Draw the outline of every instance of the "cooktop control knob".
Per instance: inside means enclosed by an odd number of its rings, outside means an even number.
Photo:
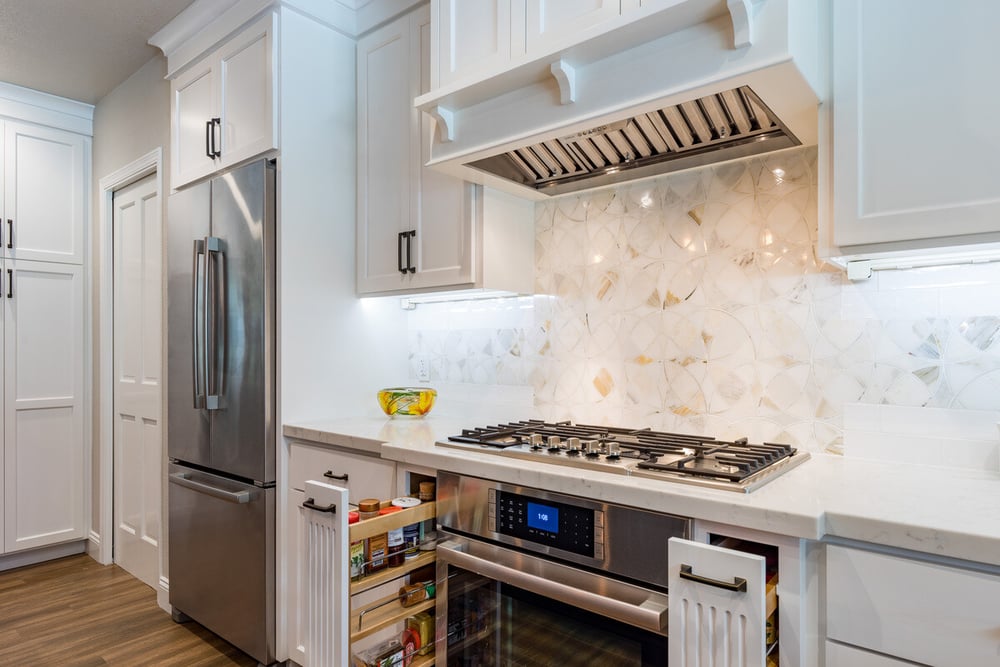
[[[548,446],[549,451],[558,451],[562,449],[561,438],[555,435],[550,435],[547,440]]]
[[[567,439],[566,444],[567,454],[575,455],[579,453],[581,448],[581,442],[579,438],[575,437],[571,437]]]
[[[607,446],[608,451],[607,456],[608,459],[616,459],[620,457],[620,445],[616,442],[610,442]]]
[[[589,457],[596,457],[600,455],[601,446],[599,441],[595,440],[591,440],[584,443],[584,450],[585,454]]]
[[[536,450],[543,448],[544,439],[541,434],[532,434],[530,437],[530,444],[531,448]]]

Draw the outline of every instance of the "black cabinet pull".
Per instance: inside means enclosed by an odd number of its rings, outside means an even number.
[[[722,581],[694,574],[691,566],[686,564],[680,564],[680,578],[707,585],[735,592],[747,592],[747,582],[745,578],[735,577],[733,582]]]
[[[309,498],[302,503],[302,507],[320,512],[332,513],[336,513],[336,505],[332,504],[325,506],[316,505],[313,498]]]
[[[323,476],[329,479],[337,480],[345,482],[349,481],[349,475],[346,473],[339,475],[335,475],[331,470],[327,470]]]
[[[407,232],[399,232],[397,238],[397,267],[399,272],[404,275],[408,272],[403,265],[403,252],[402,248],[403,244],[403,239]]]
[[[211,133],[211,139],[212,157],[215,158],[222,157],[221,149],[216,144],[216,133],[213,127],[218,127],[219,131],[219,142],[221,145],[221,119],[217,117],[212,119],[213,129]]]
[[[212,145],[213,125],[214,127],[213,119],[206,122],[205,139],[205,150],[206,154],[209,159],[214,159]]]
[[[8,268],[7,270],[8,285],[7,298],[13,298],[13,270]]]
[[[415,273],[416,269],[412,264],[411,253],[412,239],[414,239],[416,235],[416,230],[411,230],[405,233],[407,238],[407,250],[406,254],[407,258],[406,262],[407,264],[407,271],[411,273]]]
[[[7,248],[12,249],[14,245],[13,219],[7,219],[8,229]]]

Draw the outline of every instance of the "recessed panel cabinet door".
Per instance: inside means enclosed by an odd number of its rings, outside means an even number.
[[[171,87],[171,109],[172,123],[171,188],[175,189],[187,183],[210,174],[215,170],[217,162],[215,158],[212,143],[213,131],[217,147],[219,139],[212,119],[216,117],[215,87],[214,80],[216,75],[209,60],[198,64],[174,80]]]
[[[8,260],[4,266],[3,285],[4,319],[4,546],[7,553],[85,537],[84,507],[83,414],[83,370],[84,348],[82,267],[72,265]]]
[[[444,86],[463,77],[496,70],[511,59],[512,53],[523,54],[523,42],[518,49],[511,46],[514,31],[523,37],[523,14],[520,29],[512,31],[512,0],[441,0],[432,7],[438,30],[438,81],[435,87]]]
[[[527,0],[526,31],[526,50],[528,54],[547,51],[550,46],[565,38],[579,39],[578,33],[618,17],[621,12],[621,0]]]
[[[76,263],[82,263],[85,211],[86,139],[79,134],[7,121],[5,135],[5,156],[4,183],[5,195],[2,237],[3,256],[21,259]]]
[[[996,176],[996,157],[1000,139],[1000,126],[992,120],[1000,106],[1000,88],[992,84],[1000,57],[1000,41],[994,36],[1000,20],[1000,3],[965,0],[944,3],[901,0],[838,0],[832,3],[833,37],[832,79],[833,151],[833,244],[842,247],[894,243],[898,247],[930,247],[954,244],[945,237],[1000,232],[1000,180]]]
[[[276,136],[273,88],[274,52],[272,45],[275,16],[270,14],[223,47],[219,54],[221,137],[221,168],[233,165],[275,147]]]

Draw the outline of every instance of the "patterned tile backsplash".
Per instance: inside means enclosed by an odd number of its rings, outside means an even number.
[[[804,148],[538,203],[536,210],[536,297],[421,305],[408,319],[412,378],[421,355],[429,362],[431,380],[533,386],[537,411],[544,417],[783,441],[814,450],[842,451],[844,405],[853,403],[991,410],[1000,407],[1000,263],[879,272],[869,281],[851,284],[842,272],[816,259],[817,200],[815,148]]]

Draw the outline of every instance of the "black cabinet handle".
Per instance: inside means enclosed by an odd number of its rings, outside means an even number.
[[[212,150],[213,134],[213,128],[214,124],[212,119],[206,122],[205,139],[205,150],[206,154],[209,159],[214,159],[213,148]]]
[[[12,219],[7,219],[8,229],[7,248],[12,249],[14,246],[14,237],[13,224],[14,224]]]
[[[347,482],[349,478],[349,474],[345,473],[341,475],[335,475],[332,471],[328,470],[324,474],[323,476],[329,479],[337,480]]]
[[[406,257],[407,271],[411,273],[415,273],[416,269],[412,264],[411,256],[411,252],[412,240],[416,235],[416,230],[412,230],[403,233],[407,236],[407,248]]]
[[[7,298],[13,298],[13,270],[8,268],[7,271],[8,285]]]
[[[403,253],[402,249],[403,243],[403,239],[407,232],[399,232],[397,238],[397,267],[399,272],[404,275],[408,272],[403,265]]]
[[[222,157],[221,148],[216,146],[216,133],[213,127],[218,127],[219,131],[219,142],[221,145],[221,119],[217,117],[212,119],[213,129],[211,133],[211,145],[213,157],[214,158]]]
[[[336,505],[332,504],[325,506],[316,505],[313,498],[309,498],[302,503],[302,507],[321,512],[332,513],[336,513]]]
[[[733,582],[727,582],[709,578],[694,574],[690,565],[680,564],[680,578],[703,584],[736,592],[747,592],[747,582],[745,578],[735,577]]]

